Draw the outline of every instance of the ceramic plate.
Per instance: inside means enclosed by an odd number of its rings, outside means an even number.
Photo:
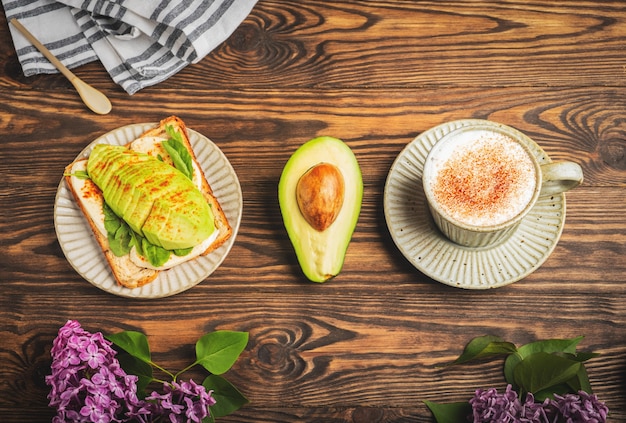
[[[467,248],[451,242],[441,234],[431,218],[426,202],[421,180],[424,162],[432,146],[446,134],[458,128],[486,122],[470,119],[442,124],[419,135],[403,149],[394,162],[388,175],[384,191],[384,209],[386,221],[394,242],[405,257],[422,273],[444,284],[465,289],[486,289],[504,286],[524,278],[542,265],[554,249],[561,235],[565,219],[565,194],[540,198],[512,236],[497,245],[477,249]],[[552,162],[543,150],[536,146],[530,146],[540,163]]]
[[[241,188],[236,174],[230,163],[221,151],[212,141],[195,131],[188,129],[189,138],[197,158],[203,170],[233,229],[233,233],[227,242],[210,254],[161,272],[154,281],[142,287],[131,289],[119,286],[112,275],[107,262],[84,217],[62,178],[59,185],[55,201],[54,214],[54,222],[58,240],[67,260],[82,277],[104,291],[124,297],[139,298],[160,298],[180,293],[194,286],[212,274],[223,261],[233,245],[241,220],[243,204]],[[124,145],[140,136],[143,132],[156,126],[158,122],[125,126],[112,131],[98,138],[83,150],[77,158],[87,157],[95,144],[104,143],[115,145]]]

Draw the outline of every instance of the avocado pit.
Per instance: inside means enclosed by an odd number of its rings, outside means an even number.
[[[345,188],[343,175],[337,167],[328,163],[319,163],[308,170],[302,175],[298,181],[296,188],[297,203],[301,213],[306,221],[316,230],[321,232],[327,229],[336,219],[343,205]]]

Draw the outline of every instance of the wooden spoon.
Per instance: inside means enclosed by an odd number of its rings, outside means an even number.
[[[74,74],[64,65],[40,42],[14,17],[10,21],[27,39],[32,44],[68,79],[75,88],[86,106],[94,112],[98,114],[107,114],[111,111],[112,107],[110,100],[102,93],[79,78]]]

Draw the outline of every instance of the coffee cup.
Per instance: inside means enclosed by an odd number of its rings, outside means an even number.
[[[422,179],[426,200],[434,221],[443,234],[450,240],[465,247],[476,248],[491,246],[499,243],[511,236],[524,218],[541,197],[562,193],[579,185],[583,180],[582,168],[577,163],[566,161],[542,163],[535,153],[542,149],[529,137],[516,129],[489,121],[475,120],[470,124],[456,129],[446,134],[432,147],[425,160]]]

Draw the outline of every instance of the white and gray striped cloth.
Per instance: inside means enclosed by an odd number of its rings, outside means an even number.
[[[119,84],[130,94],[165,80],[188,65],[199,61],[230,36],[251,11],[257,0],[2,0],[8,22],[15,17],[56,56],[70,69],[95,60],[100,60],[115,82]],[[56,73],[56,69],[13,26],[9,25],[18,57],[25,75],[29,76],[41,73]]]

